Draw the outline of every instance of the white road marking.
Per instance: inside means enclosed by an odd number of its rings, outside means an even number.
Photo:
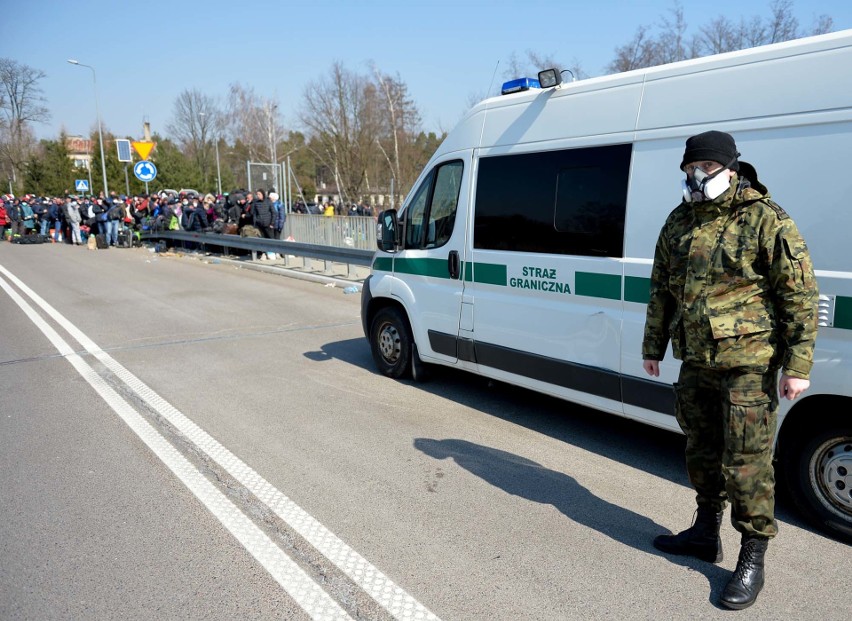
[[[0,285],[75,369],[130,428],[269,573],[311,618],[317,621],[353,619],[257,526],[119,395],[102,377],[74,352],[65,340],[4,280],[0,277]]]
[[[401,621],[417,620],[440,621],[437,617],[354,550],[222,445],[115,360],[56,310],[1,265],[0,272],[7,277],[74,338],[151,407],[271,509],[276,515],[297,532],[395,618]]]

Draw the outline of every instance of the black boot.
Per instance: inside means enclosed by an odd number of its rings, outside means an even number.
[[[721,596],[720,603],[727,608],[738,610],[746,608],[753,604],[764,585],[764,558],[768,545],[768,539],[744,534],[736,568]]]
[[[723,516],[723,511],[716,512],[708,507],[698,507],[696,522],[689,529],[674,535],[661,535],[656,537],[653,542],[654,547],[668,554],[692,556],[707,562],[716,563],[723,561],[722,541],[719,535]]]

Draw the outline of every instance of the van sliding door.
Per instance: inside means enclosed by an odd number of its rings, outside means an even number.
[[[472,279],[466,297],[473,299],[475,358],[482,373],[621,414],[620,348],[623,238],[631,144],[619,144],[600,147],[567,149],[518,154],[493,149],[479,158],[474,212]]]

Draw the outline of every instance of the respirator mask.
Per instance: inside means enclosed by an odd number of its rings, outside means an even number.
[[[702,168],[696,168],[692,175],[688,175],[686,179],[681,182],[684,200],[687,202],[700,202],[715,199],[726,191],[730,184],[730,178],[726,175],[721,175],[722,172],[726,170],[736,161],[736,156],[726,164],[711,174],[706,173]]]

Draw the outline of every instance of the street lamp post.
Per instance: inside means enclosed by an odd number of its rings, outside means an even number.
[[[67,62],[73,65],[89,68],[92,72],[94,89],[96,104],[96,111],[98,126],[101,159],[104,191],[104,196],[108,196],[109,194],[106,171],[101,120],[99,109],[99,101],[96,80],[96,74],[95,70],[92,66],[81,63],[74,59],[68,59]]]
[[[218,114],[214,118],[214,128],[215,132],[214,139],[215,150],[217,169],[217,183],[218,195],[221,196],[222,194],[221,178],[220,159],[218,145],[219,137]],[[206,116],[206,112],[200,111],[199,116]]]
[[[271,152],[273,163],[273,185],[277,193],[282,189],[279,186],[279,166],[277,158],[277,129],[275,119],[275,115],[277,115],[278,103],[274,103],[268,104],[268,109],[270,125],[269,134],[270,134]]]

